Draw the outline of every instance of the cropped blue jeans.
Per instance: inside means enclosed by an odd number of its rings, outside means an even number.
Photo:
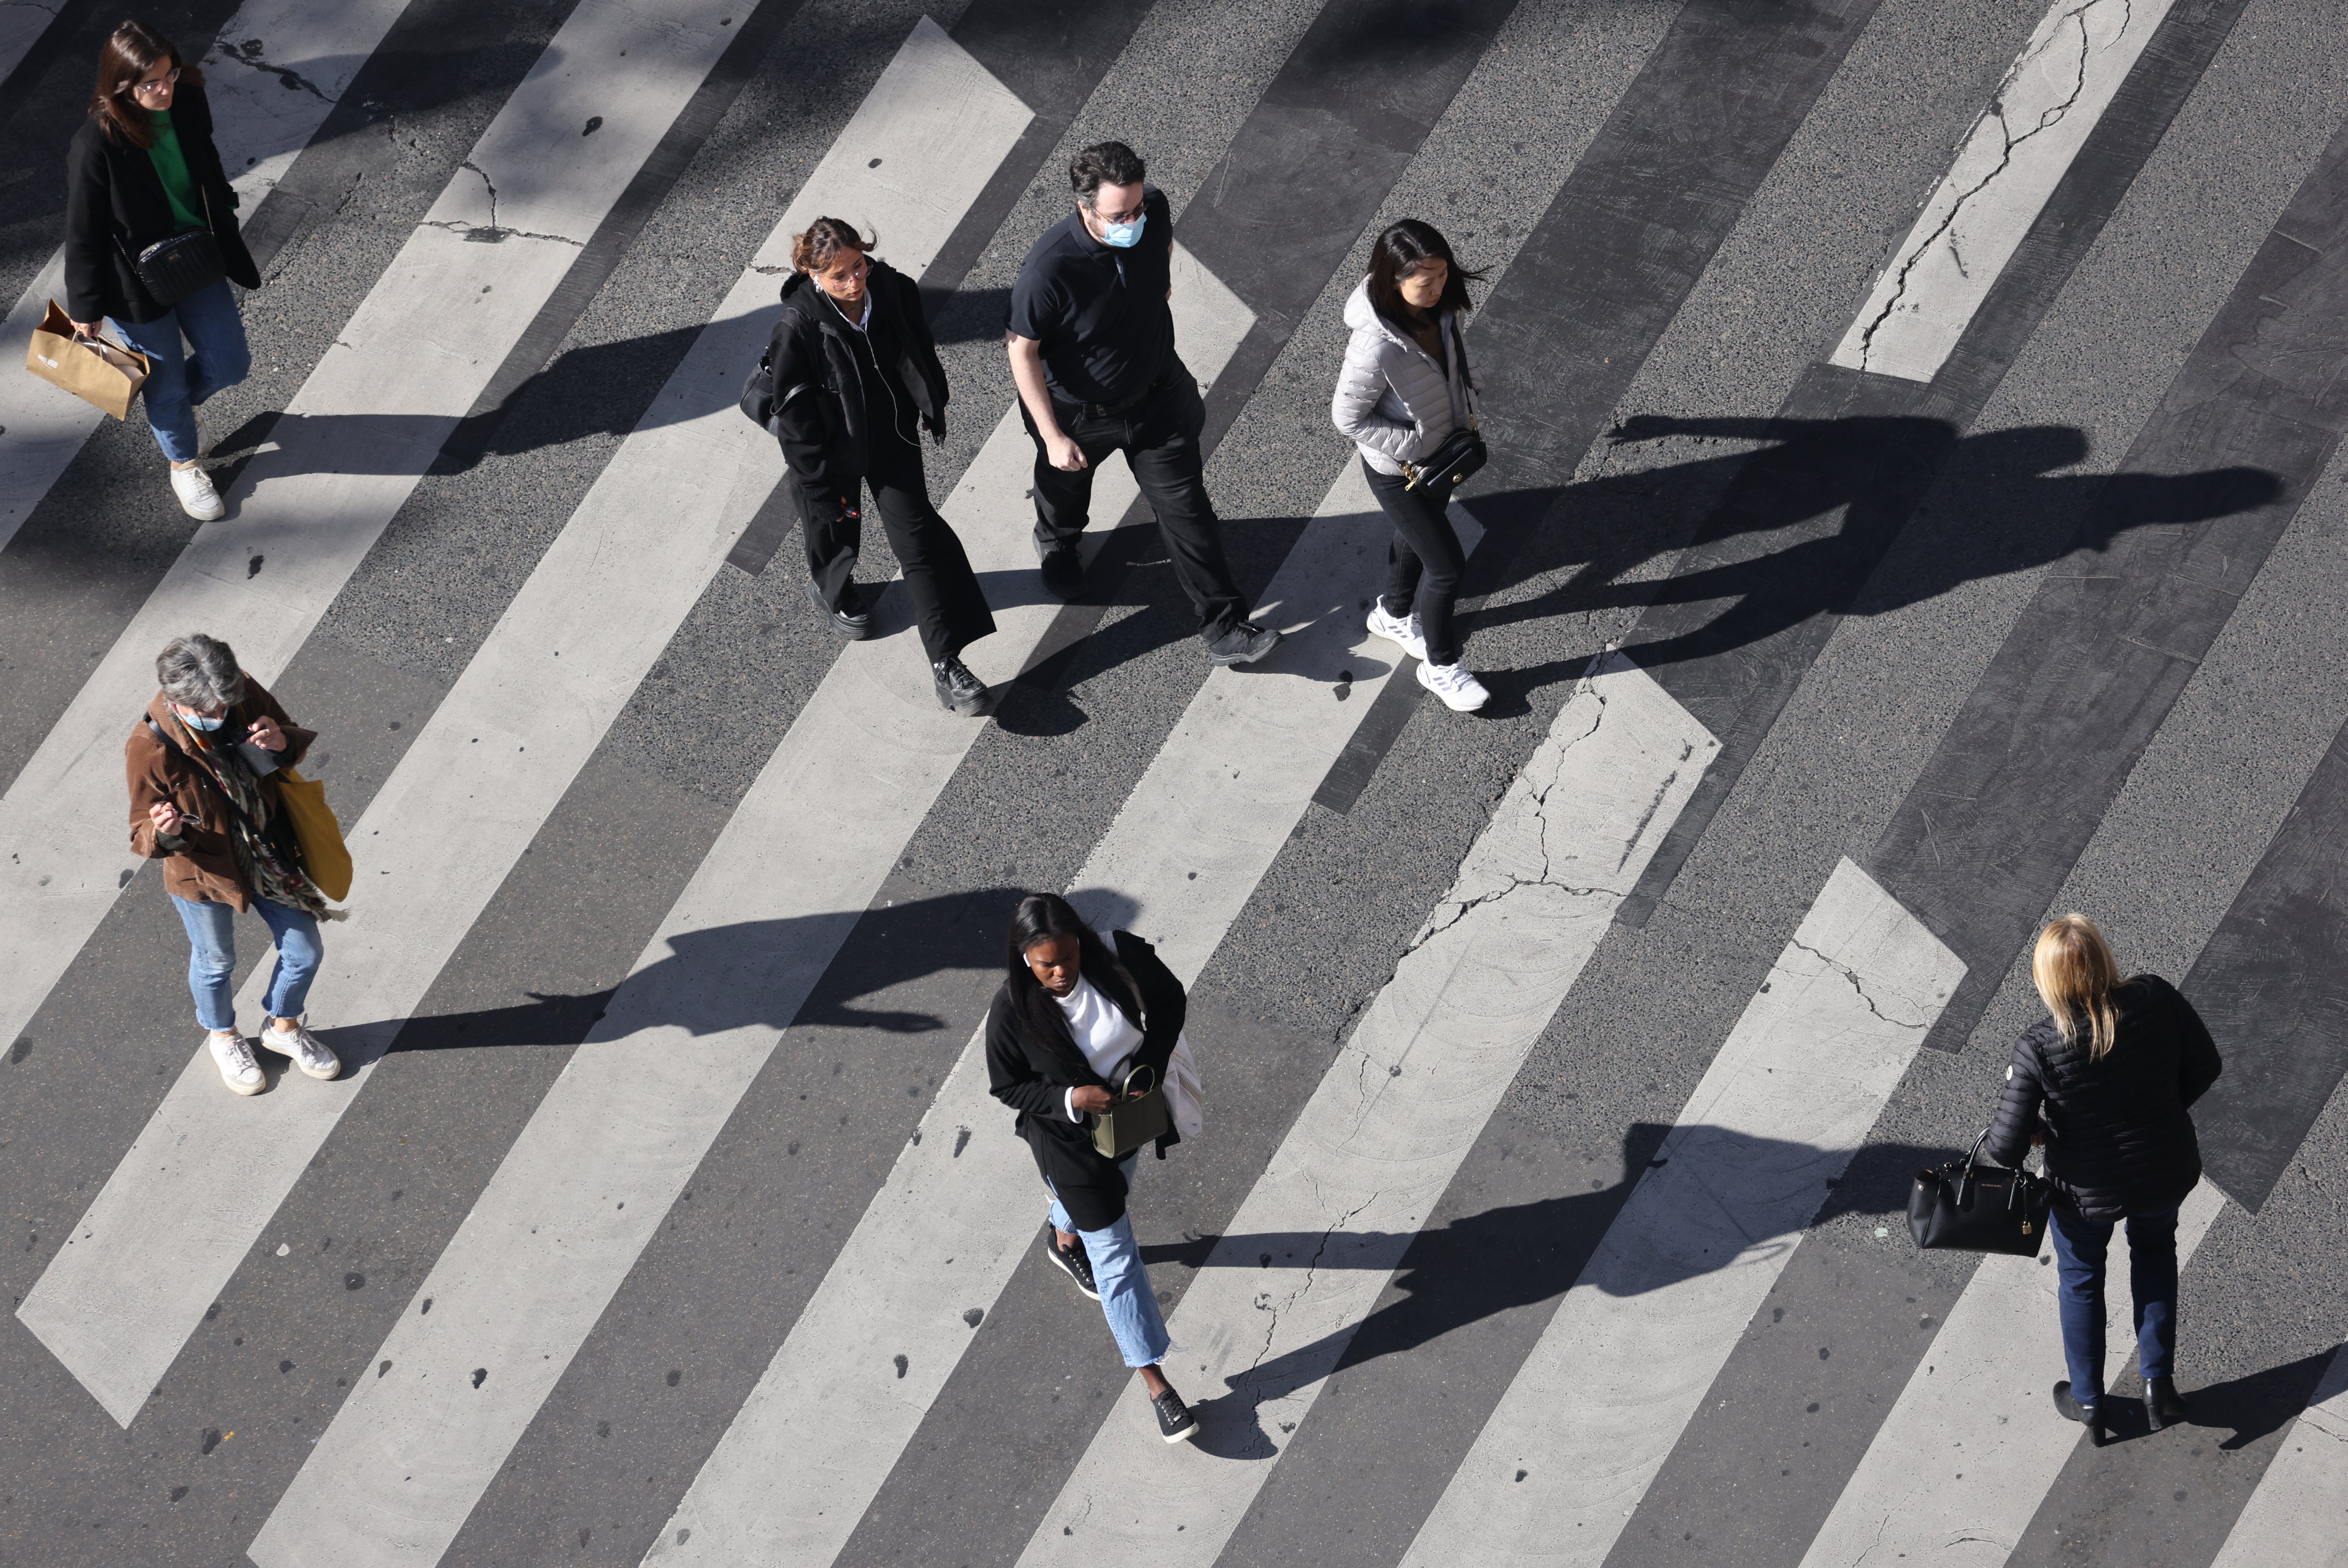
[[[1106,1318],[1127,1367],[1136,1369],[1159,1364],[1170,1349],[1170,1339],[1138,1251],[1128,1212],[1106,1229],[1079,1233],[1056,1194],[1050,1205],[1050,1221],[1056,1231],[1076,1233],[1085,1246]],[[1138,1161],[1138,1150],[1119,1163],[1130,1189]]]

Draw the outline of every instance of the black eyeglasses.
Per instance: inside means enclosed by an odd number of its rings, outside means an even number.
[[[1095,207],[1095,214],[1106,224],[1123,224],[1129,223],[1142,217],[1146,211],[1146,198],[1128,211],[1120,212],[1110,212]]]

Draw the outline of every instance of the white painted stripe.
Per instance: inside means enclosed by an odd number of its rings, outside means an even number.
[[[1458,877],[1327,1072],[1183,1300],[1169,1329],[1186,1352],[1178,1382],[1209,1424],[1212,1453],[1186,1449],[1168,1460],[1140,1382],[1133,1379],[1035,1532],[1022,1563],[1078,1565],[1124,1558],[1208,1568],[1216,1561],[1361,1325],[1718,749],[1718,743],[1643,670],[1611,653],[1581,681],[1462,864]],[[1271,1237],[1319,1238],[1280,1248]]]
[[[322,5],[314,0],[252,0],[231,19],[202,61],[214,122],[214,139],[247,219],[309,140],[403,9],[407,0],[357,0]],[[104,417],[98,409],[32,377],[15,374],[50,299],[64,304],[63,251],[57,250],[0,326],[0,546],[5,546]],[[263,70],[263,63],[294,71],[309,88],[288,90],[282,77]],[[0,5],[0,33],[29,11]],[[247,40],[261,40],[262,52],[251,57],[241,46]],[[158,490],[162,484],[160,456],[156,459]]]
[[[2335,1352],[2304,1410],[2284,1438],[2210,1568],[2348,1568],[2348,1349]]]
[[[2035,1259],[1986,1257],[1961,1295],[1803,1558],[1804,1568],[1838,1568],[1859,1560],[1991,1568],[2006,1561],[2084,1433],[2053,1410],[2050,1391],[2064,1365],[2051,1247]],[[2136,1350],[2122,1243],[2116,1236],[2107,1294],[2110,1316],[2106,1387],[2113,1387]],[[2218,1188],[2204,1181],[2185,1202],[2176,1239],[2180,1267],[2188,1260],[2225,1202]]]
[[[2056,0],[1962,144],[1949,174],[1929,200],[1830,360],[1835,365],[1929,383],[1946,360],[2170,7],[2171,0]]]
[[[1841,861],[1703,1078],[1657,1154],[1491,1417],[1403,1561],[1414,1568],[1460,1563],[1601,1564],[1791,1256],[1828,1192],[1866,1136],[1965,970],[1960,960],[1849,860]]]
[[[1030,1153],[1008,1130],[1007,1112],[989,1095],[981,1038],[975,1033],[883,1185],[646,1560],[822,1564],[837,1554],[971,1339],[963,1312],[994,1304],[1040,1223],[1039,1190]],[[1395,650],[1367,636],[1358,603],[1380,579],[1389,531],[1355,465],[1349,465],[1259,603],[1257,620],[1283,627],[1289,641],[1262,666],[1212,672],[1075,882],[1073,897],[1097,921],[1138,903],[1141,914],[1116,922],[1144,930],[1179,976],[1193,979],[1270,864],[1391,671]],[[1355,690],[1344,704],[1328,695],[1340,671],[1351,671]],[[1481,530],[1457,507],[1452,519],[1471,550]]]
[[[406,1315],[379,1351],[392,1374],[361,1380],[252,1547],[260,1566],[432,1563],[446,1547],[568,1363],[983,727],[938,707],[926,664],[902,637],[849,645],[778,747],[587,1042],[579,1048],[417,1293],[435,1307]],[[1031,444],[1014,408],[1007,411],[945,508],[980,574],[1032,572]],[[1178,250],[1177,333],[1193,374],[1218,375],[1253,320],[1238,300]],[[970,649],[965,660],[990,682],[1013,676],[1039,643],[1058,606],[1039,601],[997,611],[998,633]],[[1128,473],[1113,466],[1096,477],[1096,511],[1117,516],[1136,495]]]
[[[0,79],[5,79],[16,67],[63,7],[65,0],[15,0],[15,4],[0,7]]]
[[[139,865],[128,844],[119,747],[154,691],[153,655],[170,637],[206,626],[232,637],[246,669],[266,685],[285,666],[564,274],[576,255],[735,34],[717,23],[740,9],[740,0],[678,0],[652,11],[625,0],[582,0],[289,406],[273,448],[254,457],[231,497],[232,517],[201,527],[10,787],[0,810],[0,964],[14,982],[0,1001],[0,1038],[15,1037]],[[576,133],[592,115],[604,119],[594,137]],[[494,231],[498,243],[468,240]]]
[[[331,1087],[294,1080],[285,1091],[246,1101],[222,1094],[206,1051],[196,1055],[38,1284],[33,1313],[48,1345],[121,1419],[139,1406],[355,1096],[360,1084],[561,798],[720,565],[735,537],[782,474],[776,446],[736,410],[739,381],[771,332],[779,268],[788,268],[790,237],[825,211],[867,225],[886,219],[892,259],[918,277],[1032,119],[1026,108],[924,17],[879,81],[373,802],[349,833],[364,860],[363,894],[347,923],[334,927],[310,1002],[314,1018],[364,1022],[373,1037],[337,1037],[347,1056],[370,1063]],[[239,1007],[257,1017],[272,965],[258,965]]]

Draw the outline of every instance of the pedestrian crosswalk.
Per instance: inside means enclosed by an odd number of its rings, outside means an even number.
[[[1047,7],[970,0],[881,26],[839,0],[574,0],[377,275],[363,280],[211,523],[105,641],[0,798],[0,1183],[32,1238],[9,1264],[18,1457],[60,1562],[1055,1563],[1143,1553],[1203,1568],[1295,1542],[1299,1561],[1601,1564],[1678,1561],[1648,1524],[1824,1213],[1880,1210],[1878,1253],[1904,1255],[1901,1176],[1869,1162],[1986,1109],[2017,1003],[2003,925],[2085,851],[1882,765],[1995,707],[2007,757],[2037,758],[2077,727],[2062,702],[1998,697],[2025,609],[1952,651],[1966,692],[1827,722],[1796,698],[1854,592],[1804,610],[1799,638],[1744,645],[1628,634],[1701,540],[1708,582],[1773,545],[1733,491],[1630,561],[1581,536],[1610,478],[1609,424],[1701,399],[1689,292],[1741,266],[1738,220],[1838,70],[1877,71],[1931,7],[1843,0],[1796,15],[1706,1],[1497,0],[1398,22],[1373,0],[1282,0],[1251,14],[1281,58],[1219,91],[1163,57],[1215,9],[1159,0],[1111,57],[1058,60]],[[118,837],[114,752],[170,635],[231,634],[247,669],[300,693],[322,626],[428,480],[490,513],[507,480],[435,469],[491,388],[527,379],[544,311],[756,11],[783,42],[747,67],[760,86],[835,70],[869,88],[805,111],[821,155],[774,166],[712,151],[632,247],[671,247],[715,302],[584,465],[567,517],[376,777],[329,776],[359,867],[310,1015],[348,1065],[249,1101],[172,1036],[150,1083],[118,1074],[77,1134],[67,1042],[185,1009],[124,1015],[97,992],[128,930],[161,919]],[[1004,695],[994,723],[937,707],[891,592],[878,636],[783,644],[798,600],[788,542],[761,577],[727,564],[786,478],[778,455],[733,408],[769,328],[791,237],[819,213],[880,232],[893,265],[931,278],[956,412],[932,477],[999,630],[965,655]],[[1209,482],[1261,620],[1287,634],[1261,667],[1208,670],[1120,463],[1097,477],[1093,582],[1063,607],[1040,591],[1029,537],[1032,448],[1001,367],[998,291],[1064,209],[1057,160],[1127,130],[1138,83],[1188,106],[1190,142],[1128,135],[1170,182],[1177,343],[1210,409]],[[448,1226],[400,1232],[402,1191],[324,1183],[371,1114],[452,1116],[490,1088],[498,1042],[384,1068],[497,919],[645,690],[715,645],[802,686],[738,789],[629,757],[646,802],[695,790],[710,822]],[[1161,1446],[1139,1384],[1034,1249],[1043,1211],[1030,1156],[989,1093],[978,1037],[995,979],[952,955],[945,906],[1064,889],[1102,927],[1146,935],[1192,991],[1209,1130],[1143,1172],[1134,1212],[1203,1432]],[[2179,29],[2296,29],[2322,57],[2333,39],[2283,0],[2015,1],[1932,22],[2011,64],[1899,232],[1846,335],[1783,347],[1888,407],[1991,427],[2061,419],[2046,380],[1994,402],[1983,334],[2039,326],[2022,270],[2139,68],[2178,69]],[[1406,210],[1495,262],[1473,323],[1496,458],[1453,509],[1496,697],[1472,724],[1431,704],[1364,624],[1389,532],[1358,466],[1324,426],[1337,306],[1376,227]],[[1853,1420],[1821,1505],[1753,1562],[2030,1561],[2079,1435],[2044,1408],[2061,1369],[2044,1259],[1967,1261],[1884,1406]],[[2267,545],[2337,505],[2316,483],[2347,417],[2317,255],[2348,178],[2348,130],[2316,157],[2253,266],[2193,308],[2201,345],[2133,459],[2193,492],[2150,501],[2164,562],[2253,512]],[[1406,1508],[1290,1456],[1372,1428],[1375,1324],[1429,1288],[1438,1212],[1495,1138],[1597,1151],[1570,1217],[1530,1212],[1504,1243],[1575,1259],[1505,1362],[1450,1369]],[[251,211],[326,128],[403,13],[249,0],[204,56],[224,154]],[[724,1365],[669,1367],[649,1388],[594,1346],[626,1317],[710,1171],[747,1160],[787,1174],[788,1215],[739,1212],[702,1243],[757,1262],[801,1304],[779,1325],[748,1299],[693,1304]],[[2336,1357],[2305,1408],[2261,1415],[2244,1504],[2216,1563],[2299,1561],[2342,1508]],[[856,1046],[835,1081],[786,1047],[837,1011],[860,947],[902,892],[921,995]],[[97,428],[18,377],[0,394],[0,574],[11,538]],[[2121,618],[2157,653],[2172,605],[2194,628],[2101,762],[2133,767],[2237,599],[2172,587]],[[2186,1206],[2188,1290],[2304,1222],[2291,1203],[2204,1182]],[[297,1391],[256,1271],[289,1245],[368,1251],[300,1313],[329,1373]],[[1724,98],[1720,174],[1660,162],[1724,41],[1782,77]],[[1863,577],[1942,501],[1947,445],[1904,428]],[[1772,780],[1820,755],[1869,779],[1823,856]],[[150,1484],[112,1450],[196,1432],[186,1478],[114,1511],[146,1533],[57,1526]],[[1571,173],[1460,150],[1509,121],[1579,117]],[[1788,865],[1807,903],[1723,900],[1678,868],[1713,856]],[[760,1143],[761,1094],[836,1099],[840,1149]],[[739,195],[778,215],[715,258],[685,253],[685,205]],[[2238,1010],[2219,1044],[2253,1072],[2296,1026]],[[2124,488],[2057,519],[2096,563]],[[2159,177],[2188,191],[2255,151],[2212,144]],[[2306,1171],[2339,1166],[2319,1105],[2292,1122]],[[631,1456],[625,1488],[546,1457],[600,1446]],[[2255,849],[2228,868],[2243,910],[2273,903]],[[689,1420],[660,1412],[684,1382],[731,1389]],[[2086,287],[2133,263],[2070,236]],[[746,583],[778,607],[692,629]],[[295,705],[331,751],[358,721]],[[28,258],[17,333],[58,266]]]

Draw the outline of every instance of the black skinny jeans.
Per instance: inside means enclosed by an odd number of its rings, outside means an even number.
[[[1459,663],[1461,649],[1454,621],[1454,607],[1464,573],[1465,554],[1447,514],[1452,487],[1437,480],[1410,490],[1404,476],[1381,474],[1364,459],[1364,469],[1373,492],[1395,531],[1388,549],[1389,571],[1381,603],[1389,614],[1402,618],[1417,610],[1428,663],[1441,666]]]
[[[873,432],[870,442],[871,470],[866,480],[891,545],[900,562],[926,657],[934,665],[996,630],[994,619],[958,536],[930,502],[920,448],[885,427]],[[841,515],[837,498],[814,499],[800,492],[809,574],[828,607],[844,608],[860,548],[860,521]]]
[[[1220,524],[1203,484],[1200,438],[1204,418],[1203,402],[1189,372],[1176,362],[1144,402],[1123,414],[1095,416],[1055,397],[1055,413],[1064,433],[1079,445],[1088,467],[1072,473],[1055,468],[1023,402],[1023,417],[1038,450],[1034,473],[1037,545],[1045,552],[1074,547],[1087,525],[1094,471],[1110,454],[1123,451],[1141,493],[1154,511],[1179,581],[1199,614],[1201,634],[1211,645],[1246,620],[1247,609],[1235,586],[1220,540]]]

